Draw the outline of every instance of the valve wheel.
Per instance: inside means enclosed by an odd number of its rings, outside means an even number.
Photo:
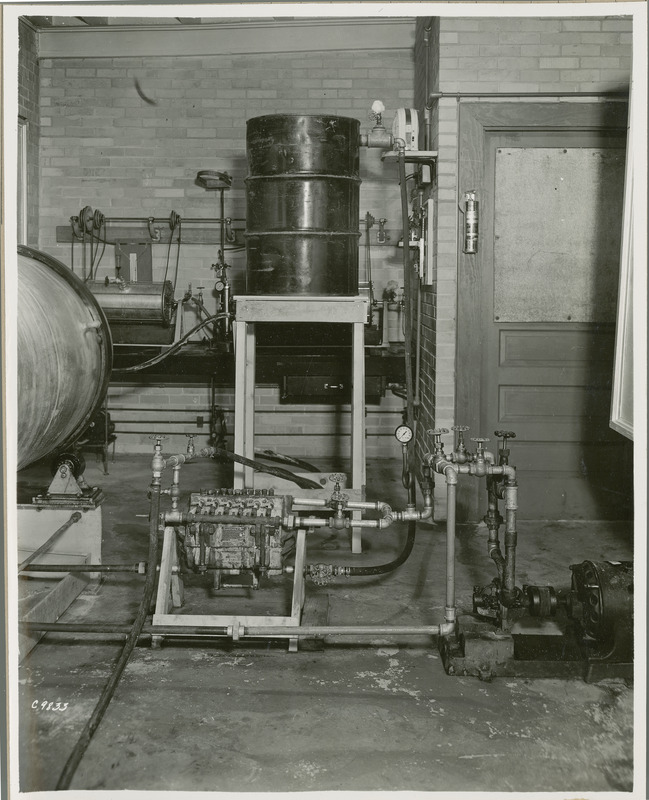
[[[436,428],[434,429],[429,429],[425,432],[429,435],[437,436],[449,433],[449,429],[445,428]]]
[[[152,440],[165,440],[169,437],[163,434],[150,434],[148,438]]]
[[[469,426],[465,425],[454,425],[453,427],[452,425],[452,430],[458,432],[465,432],[469,430]]]
[[[512,431],[498,430],[494,431],[494,435],[501,438],[507,439],[512,438],[510,439],[516,438],[516,433]]]
[[[471,437],[471,441],[478,443],[485,443],[490,441],[490,439],[489,438],[479,437]]]
[[[346,475],[343,473],[333,473],[329,475],[329,481],[335,484],[337,483],[339,484],[343,483],[346,479]]]

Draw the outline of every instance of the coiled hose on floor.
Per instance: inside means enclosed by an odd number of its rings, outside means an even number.
[[[136,617],[118,660],[115,665],[108,681],[66,764],[56,785],[56,790],[64,790],[68,789],[80,762],[111,701],[120,679],[142,631],[152,601],[157,575],[156,569],[158,549],[158,528],[160,508],[160,484],[151,486],[151,495],[148,562],[151,568],[147,569],[143,593]]]

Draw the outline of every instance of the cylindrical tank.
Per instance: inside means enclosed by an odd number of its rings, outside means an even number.
[[[110,323],[131,324],[157,324],[167,327],[171,324],[174,306],[174,293],[172,281],[158,282],[111,282],[93,281],[86,284],[96,298]]]
[[[84,283],[63,264],[51,256],[24,246],[18,246],[17,358],[18,362],[18,470],[69,445],[84,429],[103,401],[107,390],[112,366],[112,342],[106,318],[96,300]]]
[[[247,150],[249,174],[246,180],[247,215],[246,232],[247,266],[246,293],[262,295],[334,295],[349,296],[358,294],[359,179],[359,147],[360,123],[357,119],[323,115],[267,115],[249,120],[247,124]]]

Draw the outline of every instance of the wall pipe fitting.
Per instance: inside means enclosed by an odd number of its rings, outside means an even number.
[[[361,133],[359,137],[359,145],[364,147],[373,148],[379,148],[385,150],[392,150],[394,143],[394,139],[392,134],[387,131],[383,125],[376,125],[367,133]]]

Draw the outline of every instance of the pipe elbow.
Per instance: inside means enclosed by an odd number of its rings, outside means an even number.
[[[511,486],[516,486],[516,471],[515,467],[508,465],[503,465],[503,475],[507,478],[507,483]]]
[[[453,622],[444,622],[439,625],[439,636],[449,636],[454,634],[456,628],[456,624],[453,620]]]
[[[457,485],[458,481],[458,473],[453,464],[446,462],[446,463],[442,471],[445,477],[447,484],[452,485]]]

